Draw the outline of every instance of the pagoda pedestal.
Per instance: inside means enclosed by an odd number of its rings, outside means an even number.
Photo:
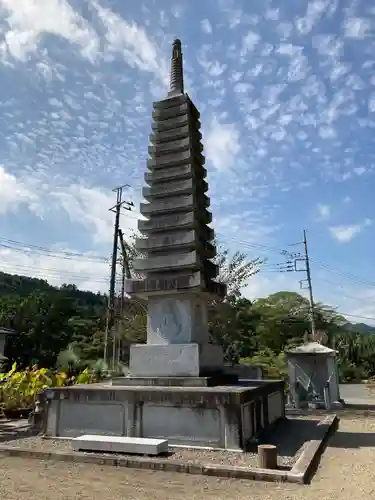
[[[219,345],[208,344],[188,343],[184,344],[159,345],[136,345],[131,347],[130,356],[130,368],[131,376],[140,377],[193,377],[206,376],[219,371],[223,369],[223,352]]]
[[[202,375],[207,376],[213,373],[217,373],[223,369],[223,351],[219,345],[210,344],[207,326],[208,321],[207,314],[207,299],[201,294],[190,294],[185,292],[153,296],[149,296],[148,301],[147,344],[140,344],[131,346],[130,353],[130,374],[135,377],[198,377]]]

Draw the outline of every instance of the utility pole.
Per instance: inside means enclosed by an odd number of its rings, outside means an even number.
[[[121,291],[121,319],[124,315],[125,305],[125,279],[131,279],[131,274],[128,257],[125,243],[123,233],[121,229],[119,229],[118,232],[119,239],[122,256],[122,268]],[[120,361],[120,354],[122,346],[121,340],[119,338],[119,346],[117,358],[118,362]]]
[[[111,265],[110,282],[108,302],[107,319],[105,334],[104,353],[104,361],[107,361],[108,351],[108,339],[109,333],[114,325],[115,288],[117,261],[119,227],[121,208],[125,205],[125,209],[130,211],[132,206],[134,206],[133,202],[123,201],[122,198],[123,189],[126,187],[130,187],[127,183],[112,190],[117,195],[116,204],[112,207],[109,210],[115,213],[113,244]],[[114,366],[115,352],[115,335],[113,335],[113,364]]]
[[[305,255],[306,274],[308,286],[310,305],[311,326],[312,340],[316,340],[315,316],[314,305],[312,286],[309,257],[308,250],[306,234],[306,230],[303,230],[303,234],[304,238],[303,242]]]
[[[119,229],[119,237],[121,250],[123,259],[124,269],[124,275],[126,279],[131,279],[131,274],[128,257],[124,238],[122,229]]]
[[[294,261],[294,265],[295,271],[302,272],[306,272],[306,280],[300,280],[300,285],[301,289],[307,289],[303,287],[303,283],[307,281],[307,287],[309,294],[310,315],[311,333],[312,340],[316,340],[316,335],[315,316],[313,295],[309,256],[307,242],[306,230],[303,230],[303,239],[304,253],[304,257],[297,257]],[[305,269],[297,269],[297,261],[302,261],[305,265]]]

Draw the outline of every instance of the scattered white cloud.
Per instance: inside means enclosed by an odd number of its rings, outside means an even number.
[[[158,47],[154,40],[150,39],[144,28],[133,22],[129,23],[123,18],[109,9],[102,7],[98,2],[93,3],[106,30],[105,37],[108,45],[107,50],[111,52],[120,53],[130,66],[152,73],[161,80],[163,84],[167,84],[169,75],[167,60]]]
[[[319,134],[322,139],[332,139],[336,137],[337,136],[336,132],[334,128],[329,126],[321,126],[319,130]]]
[[[242,41],[241,57],[242,56],[244,56],[255,49],[261,39],[260,35],[252,31],[249,31],[245,36]]]
[[[109,270],[109,256],[103,255],[98,256],[90,252],[83,253],[74,248],[59,246],[55,253],[51,256],[32,253],[25,251],[19,251],[12,248],[0,248],[0,271],[14,274],[30,276],[41,279],[46,279],[51,284],[55,286],[60,286],[64,283],[73,283],[84,290],[99,291],[105,294],[108,290]],[[79,254],[79,257],[67,257],[63,252]]]
[[[371,325],[375,325],[375,289],[372,287],[368,287],[362,286],[359,290],[357,286],[353,291],[348,292],[351,294],[347,298],[346,303],[343,304],[342,308],[346,312],[351,315],[348,319],[349,321],[359,323],[365,323]],[[352,300],[357,298],[360,300]]]
[[[350,17],[345,20],[343,24],[344,34],[345,37],[355,39],[361,40],[365,38],[372,27],[370,19],[366,18]]]
[[[364,167],[356,167],[353,169],[354,173],[355,173],[359,176],[361,176],[366,172],[366,168]]]
[[[216,169],[221,170],[226,170],[231,169],[235,166],[234,163],[236,156],[240,151],[240,134],[235,124],[231,123],[220,123],[215,117],[208,128],[208,130],[204,137],[205,146],[207,157]]]
[[[358,224],[346,226],[339,226],[331,227],[330,230],[331,234],[338,242],[342,243],[346,243],[350,241],[364,229],[372,225],[372,220],[368,218],[363,222]]]
[[[72,222],[83,226],[89,230],[94,244],[106,244],[112,241],[113,237],[113,232],[114,214],[110,209],[114,204],[114,195],[110,190],[105,191],[99,188],[90,188],[80,185],[73,185],[68,188],[64,187],[51,193],[53,197],[57,199],[59,203],[69,216]],[[127,214],[124,209],[121,223],[123,231],[135,230],[137,225],[137,219],[135,215],[139,214],[137,209],[130,214]],[[137,204],[136,207],[139,206],[139,199],[136,199]],[[123,199],[126,199],[124,195]]]
[[[317,210],[319,218],[322,219],[326,219],[330,217],[331,213],[331,209],[330,205],[326,204],[318,204],[317,206]]]
[[[32,208],[38,200],[38,195],[30,189],[25,182],[19,179],[15,176],[6,171],[4,167],[0,165],[0,216],[4,215],[8,212],[17,212],[23,204]]]
[[[375,93],[372,93],[369,97],[368,102],[368,106],[370,114],[375,112]]]
[[[51,35],[62,38],[78,47],[83,56],[93,61],[99,50],[99,38],[87,21],[76,12],[66,0],[0,0],[0,12],[6,21],[9,28],[4,35],[4,39],[0,45],[0,53],[4,61],[12,58],[24,61],[29,55],[34,54],[39,50],[42,39],[47,35]]]
[[[203,32],[207,34],[211,34],[213,30],[212,31],[212,26],[209,20],[207,19],[203,19],[201,22],[201,27]]]
[[[0,216],[7,211],[16,211],[23,203],[32,214],[38,211],[50,212],[52,206],[55,213],[65,213],[71,220],[72,228],[76,225],[87,234],[87,247],[91,247],[93,250],[83,252],[74,247],[70,247],[63,243],[54,243],[49,246],[55,255],[46,254],[26,245],[15,249],[13,244],[8,248],[0,248],[0,271],[26,275],[46,279],[52,284],[58,286],[65,282],[74,283],[83,289],[97,291],[106,292],[108,287],[109,261],[113,238],[114,213],[109,210],[115,203],[115,195],[112,191],[94,187],[86,187],[82,185],[61,186],[57,188],[53,184],[49,187],[33,184],[36,190],[43,188],[43,196],[39,199],[30,190],[31,184],[16,179],[0,169]],[[120,220],[120,226],[126,238],[130,236],[137,228],[137,221],[141,217],[138,210],[140,196],[128,191],[123,196],[124,200],[134,200],[136,207],[130,212],[123,210]],[[26,243],[24,237],[14,237],[11,239],[19,239],[22,243]],[[71,252],[76,255],[70,256]]]
[[[300,293],[300,290],[298,280],[292,278],[288,275],[281,273],[262,271],[262,267],[259,273],[249,278],[248,281],[242,290],[243,295],[250,300],[256,300],[254,299],[265,297],[273,293],[275,293],[281,290],[288,290]]]
[[[113,191],[97,187],[88,187],[82,184],[58,185],[53,180],[48,184],[43,177],[31,179],[26,176],[19,178],[8,173],[4,168],[0,166],[0,216],[10,212],[17,212],[24,208],[32,214],[37,216],[50,215],[52,210],[56,213],[64,213],[68,215],[72,223],[82,227],[89,232],[91,245],[106,245],[112,241],[113,233],[114,213],[109,209],[115,205],[116,195]],[[141,216],[139,212],[140,194],[132,189],[124,189],[123,200],[135,203],[131,211],[122,208],[121,226],[125,234],[129,234],[137,229],[137,221]]]

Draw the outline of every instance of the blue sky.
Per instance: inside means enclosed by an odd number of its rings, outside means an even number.
[[[354,316],[375,318],[375,276],[372,253],[375,244],[372,202],[374,189],[375,67],[375,6],[368,0],[263,1],[237,0],[174,1],[164,0],[0,0],[0,72],[1,78],[0,119],[0,270],[45,277],[53,283],[72,281],[85,288],[106,290],[109,266],[105,259],[110,253],[113,218],[108,208],[116,202],[111,189],[124,182],[132,185],[125,195],[137,205],[132,214],[123,216],[122,225],[127,236],[136,226],[151,123],[152,101],[165,97],[172,39],[178,37],[182,39],[185,69],[185,88],[200,111],[215,229],[222,244],[268,260],[268,264],[250,281],[244,293],[254,298],[282,289],[298,290],[299,273],[277,273],[274,264],[283,263],[282,249],[297,251],[304,227],[308,233],[315,298]]]

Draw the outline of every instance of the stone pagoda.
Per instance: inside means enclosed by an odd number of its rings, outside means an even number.
[[[145,276],[144,280],[132,283],[130,292],[148,300],[147,344],[131,346],[130,371],[133,377],[182,377],[207,375],[220,370],[223,366],[223,354],[220,347],[209,342],[207,311],[208,301],[214,296],[224,296],[226,292],[225,286],[215,281],[218,274],[218,266],[211,261],[216,255],[216,249],[213,244],[214,232],[208,225],[212,220],[212,214],[207,210],[211,203],[206,193],[208,188],[200,127],[200,114],[184,90],[181,40],[175,40],[173,44],[171,67],[170,88],[166,98],[153,104],[153,121],[150,139],[148,169],[145,178],[147,186],[143,190],[143,195],[148,203],[141,204],[140,212],[148,219],[139,221],[138,229],[145,236],[136,241],[137,250],[144,256],[134,262],[134,269]]]
[[[135,270],[143,276],[143,280],[127,282],[127,292],[146,301],[148,312],[146,344],[132,345],[130,353],[130,376],[113,379],[111,383],[79,385],[49,389],[43,394],[43,432],[46,436],[75,437],[87,434],[167,439],[170,445],[243,451],[249,440],[256,437],[284,415],[284,381],[238,380],[238,376],[225,369],[221,347],[209,342],[207,306],[212,299],[225,296],[225,287],[215,280],[219,270],[212,260],[216,255],[213,230],[208,226],[211,221],[202,143],[200,130],[199,113],[184,90],[181,42],[177,39],[173,44],[170,89],[166,98],[153,104],[153,121],[147,173],[145,177],[147,185],[142,192],[147,203],[141,205],[141,212],[146,218],[138,223],[142,237],[137,240],[137,248],[142,256],[134,264]]]

